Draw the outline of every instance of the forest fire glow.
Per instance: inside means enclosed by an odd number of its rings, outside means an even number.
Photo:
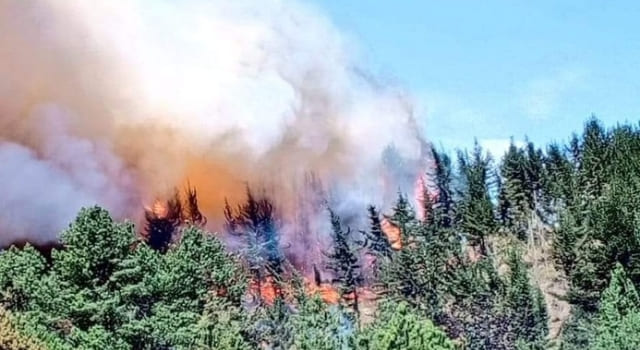
[[[147,208],[147,211],[150,211],[156,217],[162,219],[167,217],[169,211],[167,202],[162,200],[156,199],[151,208]]]
[[[273,305],[278,297],[278,296],[282,297],[284,301],[292,301],[295,292],[290,284],[280,285],[271,278],[269,277],[259,282],[255,281],[250,282],[249,292],[253,297],[269,305]],[[323,282],[318,285],[307,278],[303,278],[303,292],[308,296],[319,296],[322,301],[328,304],[336,304],[340,302],[340,295],[336,287],[335,287],[329,283]]]
[[[385,217],[381,221],[381,227],[387,239],[390,243],[392,248],[395,250],[402,250],[402,233],[400,227],[392,222],[389,218]]]
[[[98,204],[118,218],[131,218],[142,222],[142,208],[157,198],[169,198],[175,187],[183,188],[187,182],[199,191],[200,208],[208,220],[207,229],[222,231],[225,199],[234,204],[244,200],[247,186],[267,193],[279,213],[284,244],[304,255],[298,242],[324,244],[328,230],[327,214],[317,204],[329,205],[355,229],[365,223],[361,213],[369,203],[388,210],[398,190],[409,194],[415,177],[424,170],[428,145],[421,136],[410,96],[396,87],[381,84],[361,66],[349,43],[334,26],[313,9],[301,4],[268,0],[256,7],[247,2],[156,2],[139,0],[125,2],[69,0],[44,2],[0,1],[0,76],[0,161],[5,169],[26,169],[21,173],[0,170],[0,245],[26,240],[36,243],[53,242],[81,208]],[[305,192],[324,193],[320,196],[300,196]],[[151,211],[162,216],[163,209],[152,206]],[[311,190],[307,179],[311,173],[315,180]]]

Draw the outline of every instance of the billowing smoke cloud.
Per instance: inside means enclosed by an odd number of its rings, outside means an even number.
[[[232,202],[243,200],[246,184],[267,189],[283,212],[292,214],[299,205],[310,173],[321,182],[339,212],[346,216],[363,213],[366,203],[383,204],[401,187],[411,189],[406,179],[414,178],[422,168],[425,145],[413,121],[411,101],[399,90],[376,84],[359,66],[348,41],[326,18],[309,6],[293,1],[276,0],[204,1],[143,0],[121,1],[46,0],[38,1],[0,0],[0,209],[0,244],[25,237],[40,242],[51,240],[69,222],[80,207],[93,204],[105,206],[117,216],[138,218],[143,205],[189,182],[198,189],[200,202],[213,224],[220,217],[225,196]],[[402,173],[401,179],[388,180],[391,173]]]

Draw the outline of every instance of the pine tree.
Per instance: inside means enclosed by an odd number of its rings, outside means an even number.
[[[640,298],[633,283],[628,279],[622,266],[618,263],[612,273],[611,280],[608,288],[603,293],[598,318],[594,344],[592,348],[596,350],[628,350],[640,348]]]
[[[227,312],[237,313],[246,290],[246,283],[242,269],[236,258],[226,252],[221,241],[193,226],[182,232],[182,239],[162,254],[143,242],[137,242],[133,225],[114,221],[104,209],[94,207],[82,210],[74,222],[61,235],[61,248],[52,250],[50,261],[46,261],[36,250],[27,246],[22,251],[15,248],[0,254],[0,295],[3,303],[19,320],[24,332],[51,349],[139,349],[194,348],[200,336],[199,320],[206,314],[205,306],[211,298],[225,306]]]
[[[259,198],[255,197],[251,190],[247,187],[247,201],[238,207],[236,211],[232,211],[227,202],[225,210],[226,226],[230,233],[244,238],[246,246],[245,251],[250,271],[259,293],[262,289],[262,283],[271,278],[274,294],[278,297],[282,297],[281,285],[285,259],[280,248],[279,235],[275,215],[275,210],[270,200],[265,197]]]
[[[447,338],[446,334],[435,326],[431,321],[423,317],[417,312],[411,309],[407,303],[387,303],[382,305],[378,314],[375,322],[362,332],[358,344],[358,349],[367,350],[391,350],[396,349],[417,350],[426,349],[435,350],[456,349],[452,341]]]
[[[449,228],[439,228],[433,219],[426,222],[417,223],[405,198],[400,196],[394,210],[392,220],[399,223],[402,228],[402,248],[393,252],[391,259],[385,260],[380,269],[380,278],[378,286],[385,298],[397,302],[406,302],[431,319],[436,319],[441,316],[444,299],[442,295],[447,286],[450,271],[448,267],[452,252],[457,242],[451,240],[452,235]]]
[[[308,350],[354,349],[356,334],[356,328],[354,323],[346,313],[341,308],[335,307],[328,307],[317,295],[304,300],[299,306],[299,311],[291,315],[289,322],[292,333],[291,349]]]
[[[19,330],[11,316],[6,310],[0,308],[0,349],[7,350],[43,350],[46,348],[37,341],[30,338],[21,332]]]
[[[40,293],[44,293],[42,281],[48,268],[47,263],[42,255],[32,245],[27,245],[21,249],[13,247],[5,251],[0,251],[0,307],[4,306],[9,309],[21,311],[30,309],[41,298]]]
[[[434,184],[435,200],[433,204],[433,208],[434,222],[438,227],[449,228],[453,225],[453,220],[455,216],[455,203],[451,186],[452,182],[452,178],[451,161],[448,155],[432,149],[432,155],[434,163],[434,170],[430,175],[428,172],[427,176]]]
[[[358,316],[359,314],[359,304],[357,288],[362,283],[362,278],[356,246],[351,235],[351,228],[343,229],[340,218],[330,209],[329,210],[332,228],[332,248],[330,252],[326,254],[328,260],[327,269],[333,272],[333,283],[337,283],[341,295],[350,305]]]
[[[581,217],[582,221],[581,225],[576,225],[576,230],[581,233],[575,247],[575,262],[570,275],[570,291],[569,295],[572,301],[587,310],[596,310],[600,294],[607,286],[610,272],[617,261],[629,270],[632,280],[640,282],[640,243],[637,233],[638,216],[640,212],[640,185],[636,182],[623,182],[613,178],[604,188],[602,193],[597,199],[589,201],[584,200],[585,204],[572,211],[573,216]],[[584,189],[589,193],[590,189]],[[591,195],[586,193],[587,198]]]
[[[490,170],[492,162],[491,157],[483,152],[482,148],[476,141],[473,152],[470,157],[467,153],[459,152],[459,168],[462,187],[459,192],[461,199],[458,208],[458,223],[461,229],[467,236],[472,245],[478,246],[482,255],[487,255],[486,237],[494,232],[496,228],[496,224],[494,216],[494,210],[490,195],[490,191],[493,185]]]
[[[398,197],[395,205],[393,209],[393,214],[391,217],[392,222],[400,228],[401,234],[408,229],[410,225],[414,223],[415,219],[415,214],[412,208],[407,197],[400,193],[399,192]]]
[[[526,344],[542,344],[548,332],[546,307],[544,303],[544,299],[539,289],[534,289],[531,285],[528,275],[527,269],[522,260],[518,251],[512,250],[509,255],[509,270],[506,294],[506,304],[508,308],[508,314],[516,341]]]
[[[503,159],[500,169],[500,182],[498,211],[500,219],[503,225],[510,229],[515,235],[521,239],[526,239],[527,221],[530,213],[533,200],[529,187],[529,180],[527,169],[527,158],[524,151],[516,146],[512,140],[510,146]]]
[[[574,269],[569,276],[570,289],[567,296],[570,302],[588,312],[593,312],[597,310],[599,296],[602,290],[606,287],[607,281],[606,276],[610,269],[610,262],[606,255],[605,248],[599,241],[589,240],[578,246]]]
[[[365,245],[369,251],[369,253],[376,257],[382,257],[389,258],[392,252],[391,245],[383,232],[380,219],[380,215],[375,206],[371,205],[368,208],[370,227],[369,231],[364,231]]]
[[[546,170],[546,176],[544,184],[544,188],[545,194],[549,197],[548,199],[556,209],[565,207],[570,204],[574,203],[574,196],[577,191],[575,184],[575,170],[574,165],[566,154],[558,144],[551,144],[547,149],[544,161],[544,166]]]
[[[579,184],[583,191],[587,192],[592,196],[598,196],[601,192],[606,181],[607,173],[606,174],[610,159],[609,152],[609,135],[599,121],[593,116],[585,125],[580,147],[579,180]]]
[[[188,224],[193,225],[200,227],[204,227],[206,225],[207,221],[206,217],[202,213],[199,207],[197,193],[196,189],[188,185],[185,191],[186,198],[185,201],[184,212],[182,221]]]
[[[153,248],[162,252],[166,252],[174,238],[183,218],[183,208],[178,191],[176,190],[173,196],[166,204],[166,208],[163,208],[162,213],[157,210],[145,210],[146,223],[145,232],[145,238],[148,244]]]
[[[196,348],[200,350],[242,350],[254,348],[248,338],[244,335],[247,320],[240,308],[231,304],[226,303],[218,298],[211,298],[205,306],[205,311],[197,326],[199,336]]]

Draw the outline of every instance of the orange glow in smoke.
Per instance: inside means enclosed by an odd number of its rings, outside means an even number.
[[[198,191],[198,201],[200,208],[204,215],[210,218],[210,222],[219,222],[223,217],[225,198],[231,203],[240,203],[246,199],[246,190],[247,182],[237,177],[247,173],[234,174],[234,167],[228,166],[234,161],[224,159],[214,160],[194,157],[188,160],[182,181],[182,188],[186,188],[189,184]],[[236,164],[236,168],[241,166]]]
[[[387,238],[391,245],[394,250],[398,250],[402,249],[402,241],[401,237],[402,233],[399,227],[393,223],[386,217],[384,217],[381,222],[381,227],[383,232]]]

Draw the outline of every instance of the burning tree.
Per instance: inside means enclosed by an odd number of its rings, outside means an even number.
[[[166,202],[158,200],[154,203],[153,207],[146,210],[145,215],[146,220],[145,231],[143,235],[147,243],[153,248],[162,252],[166,252],[178,229],[182,225],[202,227],[206,225],[207,220],[199,209],[196,189],[189,186],[185,190],[185,197],[184,205],[179,192],[175,190],[171,199]]]
[[[146,224],[144,237],[150,247],[165,253],[172,240],[177,229],[180,225],[182,220],[182,205],[180,199],[179,194],[176,190],[173,197],[165,203],[158,201],[155,202],[152,208],[145,211]]]
[[[192,188],[189,184],[184,192],[186,196],[184,209],[182,214],[182,218],[184,223],[200,227],[204,227],[206,225],[207,221],[206,217],[203,215],[199,209],[197,194],[195,187]]]
[[[278,233],[274,207],[270,200],[266,197],[256,198],[251,190],[247,187],[247,201],[233,210],[227,201],[225,208],[226,228],[229,233],[243,237],[246,244],[247,263],[258,293],[259,298],[263,299],[263,292],[273,293],[274,297],[282,297],[281,283],[285,259],[280,249]],[[268,283],[268,291],[264,288],[263,283]]]

